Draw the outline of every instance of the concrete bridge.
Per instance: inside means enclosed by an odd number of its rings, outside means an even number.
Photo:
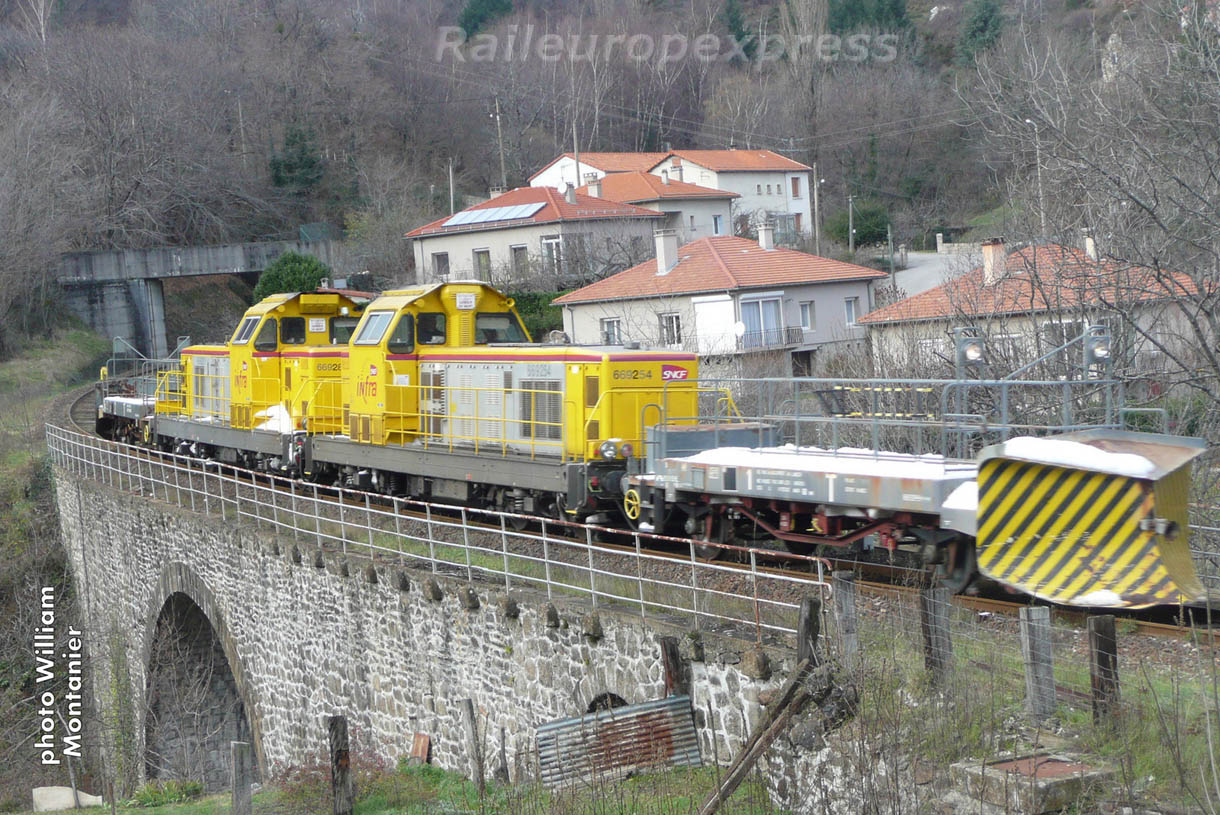
[[[468,527],[453,534],[486,551],[440,563],[427,560],[432,525],[392,512],[392,521],[370,509],[361,518],[296,488],[288,495],[222,478],[218,473],[130,457],[122,446],[48,427],[64,544],[83,605],[87,657],[91,665],[105,771],[131,784],[176,774],[203,778],[211,790],[227,786],[229,741],[249,740],[263,778],[324,756],[326,715],[347,714],[360,749],[394,761],[409,753],[416,732],[430,736],[433,764],[468,774],[484,761],[488,772],[518,780],[538,773],[533,730],[541,722],[585,714],[604,698],[634,703],[663,698],[676,688],[690,693],[703,761],[734,757],[795,663],[793,600],[760,613],[751,598],[714,610],[708,588],[692,590],[705,616],[656,613],[647,574],[625,582],[598,572],[593,597],[560,593],[594,556],[567,557],[551,539],[545,578],[497,580],[502,545],[505,569],[513,548]],[[766,759],[777,800],[794,803],[822,782],[805,767],[818,752],[783,739]],[[396,529],[417,548],[414,559],[377,550]],[[464,700],[473,701],[480,740],[471,741]],[[674,605],[682,592],[663,574],[657,586]],[[639,607],[605,601],[616,594],[640,599]],[[689,561],[674,573],[695,574]]]
[[[166,336],[162,281],[168,278],[209,275],[257,275],[282,254],[291,251],[314,256],[332,268],[339,262],[340,243],[329,240],[313,241],[282,241],[213,246],[173,247],[73,253],[64,256],[55,274],[65,294],[65,305],[95,330],[109,338],[122,338],[150,358],[164,358],[172,350]]]

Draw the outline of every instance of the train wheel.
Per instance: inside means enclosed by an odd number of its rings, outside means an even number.
[[[977,566],[975,545],[973,539],[959,538],[944,547],[944,562],[936,566],[935,577],[940,585],[955,594],[963,592],[971,583],[977,575]]]

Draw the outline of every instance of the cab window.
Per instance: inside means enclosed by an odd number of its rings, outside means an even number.
[[[510,313],[481,313],[476,315],[475,338],[475,344],[527,342],[526,336],[516,317]]]
[[[330,344],[347,344],[351,339],[356,327],[359,322],[359,318],[353,317],[335,317],[330,319],[330,325],[329,340]]]
[[[286,317],[281,319],[280,332],[280,339],[283,344],[305,344],[306,340],[306,322],[304,317]]]
[[[255,340],[254,345],[255,350],[260,351],[273,351],[277,350],[277,320],[273,317],[269,317],[264,322]]]
[[[258,316],[250,316],[243,319],[236,330],[231,342],[237,345],[243,345],[248,342],[255,329],[260,319]]]
[[[374,311],[367,314],[364,323],[353,341],[355,345],[376,345],[382,340],[396,312],[390,311]]]
[[[419,343],[425,345],[443,345],[446,341],[446,315],[442,313],[420,313],[417,320],[417,334]]]
[[[401,316],[390,337],[387,346],[388,351],[398,354],[411,353],[414,349],[414,318],[409,312]]]

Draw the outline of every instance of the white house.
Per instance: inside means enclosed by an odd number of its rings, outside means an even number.
[[[586,177],[586,185],[576,192],[615,202],[632,204],[665,213],[667,217],[661,226],[675,230],[683,243],[700,237],[726,235],[732,232],[732,202],[740,196],[736,193],[704,187],[645,172],[618,172],[599,178],[591,174]]]
[[[750,224],[755,227],[767,221],[774,223],[779,237],[788,239],[811,234],[813,228],[811,196],[811,167],[769,150],[749,149],[728,149],[724,150],[674,150],[651,168],[650,172],[671,179],[737,193],[741,197],[734,203],[735,217],[748,216]]]
[[[625,172],[647,172],[669,154],[662,152],[581,152],[579,156],[579,164],[575,153],[562,153],[529,178],[530,186],[550,187],[563,191],[568,183],[578,187],[586,183],[587,176],[591,174],[601,178],[609,174]]]
[[[652,209],[587,196],[570,189],[563,194],[550,187],[520,187],[410,231],[405,237],[412,239],[418,281],[429,282],[453,279],[477,279],[501,285],[518,285],[535,280],[550,286],[575,285],[631,266],[647,255],[655,225],[665,219],[665,214]]]
[[[574,153],[563,153],[529,179],[532,186],[548,186],[563,190],[566,183],[585,184],[587,174],[602,178],[617,173],[648,172],[666,179],[734,193],[739,196],[733,203],[733,226],[727,234],[737,234],[738,218],[745,215],[753,228],[769,220],[776,225],[776,235],[784,242],[808,236],[814,231],[810,167],[770,150],[760,149],[685,149],[656,153],[581,153],[578,167]]]
[[[707,358],[768,353],[786,360],[778,373],[805,373],[811,370],[816,349],[827,344],[862,339],[865,330],[856,323],[870,308],[872,281],[886,277],[881,271],[773,246],[770,225],[761,227],[759,243],[734,236],[703,237],[680,247],[673,229],[657,232],[655,258],[556,299],[554,304],[563,306],[565,330],[575,344],[638,341],[651,346],[681,348]]]

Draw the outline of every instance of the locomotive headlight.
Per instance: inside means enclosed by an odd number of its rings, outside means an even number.
[[[618,456],[619,448],[618,444],[616,440],[607,440],[602,443],[599,449],[599,453],[603,459],[612,460]]]
[[[631,458],[634,452],[633,444],[627,442],[620,444],[619,451],[623,458]]]

